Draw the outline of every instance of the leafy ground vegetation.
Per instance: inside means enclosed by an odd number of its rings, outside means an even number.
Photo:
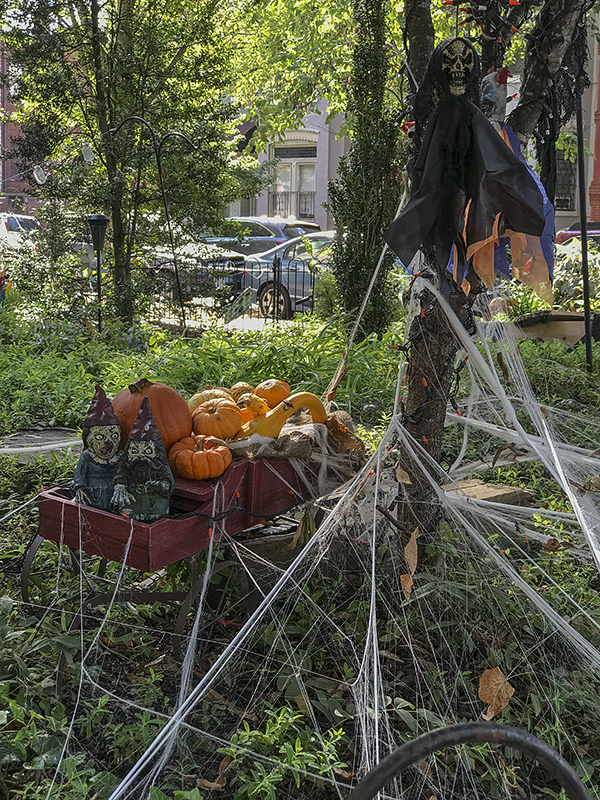
[[[174,613],[159,604],[115,609],[103,628],[87,673],[127,701],[117,708],[105,692],[90,692],[78,703],[80,633],[69,628],[80,602],[80,583],[53,546],[44,546],[36,557],[29,604],[22,603],[15,563],[37,527],[36,497],[42,485],[69,485],[78,454],[68,452],[60,458],[40,457],[23,462],[0,455],[0,518],[2,526],[3,595],[0,606],[0,798],[105,799],[166,722],[177,703],[179,665],[170,648]],[[422,653],[421,667],[436,708],[441,705],[451,674],[440,670],[430,653],[446,653],[466,686],[476,687],[482,657],[509,665],[516,656],[516,642],[530,651],[530,672],[519,675],[519,698],[504,711],[501,721],[533,730],[577,764],[594,799],[600,766],[600,699],[568,652],[557,642],[543,660],[536,642],[545,634],[545,619],[527,614],[508,580],[495,579],[493,601],[486,599],[487,580],[471,564],[471,553],[459,533],[443,522],[438,539],[424,545],[420,566],[435,631],[415,604],[406,604],[402,626],[381,607],[380,652],[384,653],[382,678],[398,739],[410,739],[423,719],[436,726],[447,722],[425,702],[414,675],[401,673],[403,630],[410,628]],[[209,331],[196,338],[177,337],[159,329],[110,326],[98,338],[84,328],[63,322],[23,323],[10,306],[3,311],[0,356],[0,429],[3,433],[34,426],[79,426],[90,401],[95,381],[104,384],[110,396],[141,375],[166,381],[188,396],[206,383],[230,385],[239,380],[254,382],[271,375],[284,378],[298,390],[324,391],[345,345],[343,319],[320,322],[307,317],[264,333]],[[251,700],[239,688],[253,670],[273,670],[280,641],[266,622],[255,634],[253,657],[244,664],[245,675],[226,670],[217,689],[202,699],[190,720],[197,728],[225,732],[233,717],[239,731],[222,746],[218,758],[228,758],[227,782],[217,796],[232,800],[293,797],[318,800],[337,796],[318,776],[350,776],[355,758],[356,710],[347,687],[356,676],[346,662],[305,643],[316,623],[315,604],[337,580],[336,604],[329,609],[332,619],[347,626],[359,645],[367,624],[371,588],[349,565],[343,575],[315,575],[305,589],[308,600],[293,604],[284,629],[299,658],[309,659],[318,678],[307,688],[321,733],[318,738],[292,674],[278,678],[280,690],[260,712],[244,713]],[[351,349],[348,370],[335,401],[350,411],[374,446],[393,408],[402,333],[401,322],[381,339],[367,337]],[[550,406],[596,414],[600,404],[599,373],[586,374],[583,349],[525,342],[520,350],[536,394]],[[534,566],[514,562],[522,577],[560,605],[562,588],[596,619],[600,619],[600,583],[593,567],[565,552],[549,553],[538,547]],[[179,744],[159,788],[151,789],[151,800],[200,800],[216,788],[196,782],[206,747],[190,741]],[[568,501],[538,463],[492,467],[494,452],[484,453],[475,435],[466,460],[487,458],[491,469],[481,477],[500,483],[524,485],[533,490],[537,505],[568,511]],[[221,617],[232,625],[205,624],[193,676],[202,677],[214,658],[214,645],[231,640],[241,617],[233,595]],[[486,747],[465,748],[487,798],[502,797],[503,780],[544,783],[531,767],[516,777],[490,768]],[[460,447],[461,431],[447,429],[444,457],[450,462]],[[62,695],[55,692],[55,674],[61,651],[66,661]],[[457,719],[470,718],[467,692],[451,710]],[[470,646],[464,649],[456,631],[469,618]],[[164,586],[177,584],[181,570],[173,566],[164,576]],[[93,638],[98,620],[90,619],[84,636]],[[566,723],[575,733],[565,745],[561,730]],[[377,555],[384,571],[388,555],[384,546]],[[582,446],[596,448],[581,429]],[[587,636],[585,618],[573,623]],[[208,783],[218,781],[215,773],[201,776]],[[261,754],[262,760],[247,758],[247,751]],[[544,672],[544,692],[535,678]],[[595,363],[600,365],[600,348],[595,347]],[[549,574],[561,588],[546,583]],[[62,758],[66,736],[71,742]]]

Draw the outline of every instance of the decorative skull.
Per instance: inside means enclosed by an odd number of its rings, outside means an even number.
[[[475,52],[471,44],[467,41],[463,39],[455,39],[442,51],[442,70],[449,85],[450,91],[453,95],[463,95],[467,88],[471,74],[475,66]]]

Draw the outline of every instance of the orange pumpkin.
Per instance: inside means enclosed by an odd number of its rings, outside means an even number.
[[[232,386],[229,392],[236,402],[238,401],[240,397],[244,394],[253,392],[253,387],[249,384],[245,382],[238,382]]]
[[[192,424],[194,433],[226,439],[232,438],[241,428],[243,423],[241,411],[233,401],[222,399],[213,399],[201,404],[194,412],[192,416]]]
[[[237,404],[241,411],[244,424],[250,420],[260,416],[264,415],[269,411],[269,407],[267,401],[257,395],[250,393],[242,394],[237,402]]]
[[[167,454],[171,446],[185,436],[189,436],[192,430],[192,418],[186,401],[176,390],[166,384],[149,381],[145,378],[141,378],[131,384],[113,399],[112,406],[119,419],[121,430],[121,447],[124,448],[142,402],[144,396],[148,397],[153,416],[162,438]]]
[[[189,409],[192,414],[198,406],[207,401],[218,398],[232,400],[233,398],[226,389],[211,387],[206,387],[206,388],[194,394],[188,402]]]
[[[266,400],[270,409],[274,408],[285,399],[290,396],[290,387],[287,382],[275,379],[269,379],[259,384],[253,393]]]
[[[226,446],[215,443],[208,447],[207,437],[185,437],[173,445],[169,453],[169,464],[173,472],[183,477],[194,480],[202,480],[218,477],[223,474],[231,462],[232,458],[231,451]]]

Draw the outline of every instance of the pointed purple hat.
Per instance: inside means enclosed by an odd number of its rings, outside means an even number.
[[[103,388],[98,384],[96,384],[94,397],[88,411],[83,423],[83,428],[89,428],[93,426],[100,426],[119,425],[119,420]]]
[[[152,413],[148,397],[144,396],[139,410],[128,438],[128,440],[140,440],[145,441],[162,439],[160,432],[157,427]]]

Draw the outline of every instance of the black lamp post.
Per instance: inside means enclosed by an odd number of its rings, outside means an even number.
[[[105,236],[107,227],[109,223],[109,218],[103,214],[93,214],[88,217],[88,222],[92,238],[93,248],[96,254],[97,266],[97,290],[98,312],[98,332],[100,333],[102,329],[101,296],[101,253],[104,249]]]

